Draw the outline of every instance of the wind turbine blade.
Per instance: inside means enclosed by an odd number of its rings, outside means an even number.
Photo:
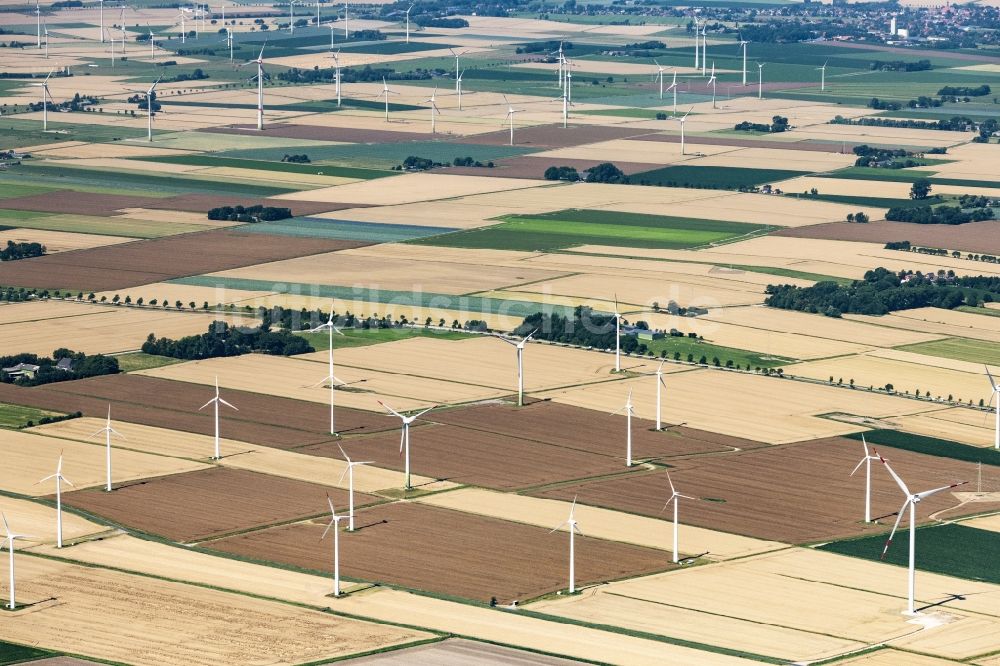
[[[666,473],[668,479],[669,487],[670,485],[671,495],[673,496],[677,494],[673,483],[671,478],[669,474],[669,472]]]
[[[689,496],[683,495],[678,493],[677,496],[678,497],[687,499],[697,501],[698,498],[696,498]]]
[[[377,402],[382,406],[390,413],[402,419],[404,418],[403,416],[381,401]]]
[[[416,414],[411,417],[411,422],[422,415],[438,407],[436,406],[438,405],[434,405]]]
[[[661,513],[665,510],[671,502],[675,500],[676,495],[671,495],[671,497],[666,501],[661,510]]]
[[[338,448],[342,454],[345,460],[349,463],[351,463],[351,460],[342,447],[338,442]]]
[[[984,366],[984,368],[989,379],[992,387],[997,390],[997,385],[996,381],[990,372],[988,366]]]
[[[920,500],[946,490],[963,485],[967,483],[963,481],[934,489],[918,493],[914,497]]]
[[[893,540],[894,535],[907,508],[911,501],[910,497],[908,496],[898,513],[894,526],[886,542],[880,559],[884,559],[887,552]]]
[[[563,526],[567,524],[567,522],[563,522],[556,527],[551,530],[550,530],[549,534],[550,534],[561,529]]]
[[[199,411],[212,404],[216,399],[217,398],[214,398],[210,400],[201,407],[200,406]]]
[[[330,497],[328,493],[327,492],[327,497],[328,505],[330,509],[332,515],[336,516],[334,506]]]
[[[522,339],[525,341],[531,340],[536,333],[540,330],[536,328],[524,338]]]
[[[402,430],[401,429],[400,448],[399,450],[401,455],[403,451],[406,433],[405,424]]]
[[[894,471],[885,459],[880,455],[879,457],[881,461],[886,468],[897,484],[907,497],[911,497],[911,493],[905,484],[902,480]]]
[[[512,346],[517,346],[517,343],[507,339],[498,334],[493,334],[493,337]]]
[[[325,539],[330,530],[335,524],[337,522],[335,519],[331,519],[330,523],[329,523],[324,531],[321,536],[321,540]]]
[[[866,457],[861,460],[852,471],[850,475],[851,476],[853,476],[861,467],[868,459],[867,454]]]
[[[48,476],[41,479],[33,484],[33,485],[37,485],[44,482],[56,477],[58,475],[54,474],[53,474]]]
[[[74,487],[76,486],[70,481],[70,480],[65,477],[61,477],[61,480],[69,485],[69,486]]]
[[[11,530],[10,532],[9,524],[4,513],[0,512],[0,517],[2,520],[6,534],[8,535],[8,539],[11,535]]]
[[[220,403],[225,405],[233,409],[233,410],[240,411],[235,406],[220,397],[219,399],[218,399]]]

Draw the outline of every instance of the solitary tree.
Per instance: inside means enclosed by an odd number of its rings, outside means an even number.
[[[921,178],[913,182],[910,193],[910,198],[916,200],[923,200],[928,198],[931,190],[931,182],[925,178]]]

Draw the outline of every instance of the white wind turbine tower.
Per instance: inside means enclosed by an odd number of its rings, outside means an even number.
[[[458,103],[460,112],[463,110],[462,99],[463,90],[462,85],[462,79],[464,75],[464,70],[458,75],[457,83]]]
[[[150,44],[151,54],[151,61],[155,61],[155,37],[148,23],[147,22],[148,38]]]
[[[712,101],[713,105],[713,109],[717,109],[716,102],[716,89],[717,81],[715,73],[715,64],[713,60],[711,76],[708,82],[712,87],[713,93]]]
[[[866,482],[865,505],[865,523],[872,523],[871,514],[871,469],[872,461],[878,461],[880,457],[870,454],[863,433],[862,438],[864,456],[859,462],[851,473],[851,477],[860,469],[862,465],[866,465]]]
[[[100,12],[100,42],[103,43],[105,38],[103,16],[104,0],[99,0]]]
[[[677,110],[677,93],[678,89],[677,84],[677,73],[675,69],[673,72],[673,79],[671,85],[667,89],[668,92],[673,91],[673,109],[672,114],[676,116]]]
[[[231,65],[234,60],[234,52],[233,54],[234,46],[233,33],[230,28],[226,27],[226,36],[225,40],[227,44],[229,50],[230,60]]]
[[[564,56],[563,43],[561,40],[557,54],[558,72],[558,82],[560,88],[564,87]]]
[[[264,106],[263,102],[264,96],[263,92],[265,72],[263,66],[263,52],[266,45],[266,40],[257,59],[242,63],[241,67],[253,64],[257,64],[257,74],[249,79],[251,81],[255,78],[257,79],[258,87],[257,127],[258,131],[263,129]]]
[[[460,73],[459,64],[459,59],[461,55],[468,53],[468,51],[457,52],[453,49],[449,47],[449,50],[455,58],[455,70],[456,90],[457,93],[458,89],[458,78]]]
[[[35,484],[42,483],[51,479],[56,479],[56,500],[57,522],[57,530],[56,534],[57,540],[57,548],[63,548],[63,522],[62,518],[61,485],[63,481],[72,487],[74,485],[62,473],[63,456],[60,452],[56,472],[40,480]]]
[[[325,330],[329,332],[328,349],[328,375],[314,386],[318,386],[328,382],[330,383],[330,434],[336,435],[334,408],[334,396],[337,383],[344,386],[344,382],[337,378],[334,371],[334,348],[333,339],[334,333],[344,335],[334,324],[334,311],[332,302],[328,321],[314,328],[307,330],[311,333],[318,333]]]
[[[762,70],[766,63],[757,63],[759,76],[758,89],[758,99],[762,99]]]
[[[702,76],[706,76],[707,62],[707,21],[705,26],[703,27],[702,32],[702,60],[701,64],[702,68]]]
[[[517,342],[498,336],[494,336],[502,341],[515,347],[516,349],[518,387],[518,406],[523,406],[524,385],[523,380],[523,352],[526,344],[531,340],[537,329],[536,329]]]
[[[37,48],[41,49],[41,29],[40,8],[38,0],[36,0],[36,6],[35,10],[36,16],[36,30]]]
[[[162,77],[159,77],[151,86],[147,91],[141,91],[129,90],[131,91],[144,96],[147,104],[147,137],[148,141],[152,142],[152,125],[153,113],[152,104],[155,99],[155,89]]]
[[[990,372],[988,367],[984,366],[992,388],[991,402],[995,402],[995,448],[1000,450],[1000,387]]]
[[[658,79],[659,85],[659,97],[661,101],[663,99],[664,91],[664,76],[665,68],[662,66],[654,59],[654,63],[657,65],[658,70],[654,78]]]
[[[338,598],[341,594],[340,581],[339,552],[339,522],[345,517],[337,515],[329,495],[327,495],[327,499],[331,514],[331,520],[321,536],[322,541],[332,528],[334,535],[334,596]]]
[[[568,127],[568,119],[569,107],[572,103],[569,98],[569,93],[571,81],[571,76],[567,72],[566,84],[563,88],[561,96],[556,98],[555,101],[562,101],[562,109],[563,127],[564,129]]]
[[[685,156],[685,123],[687,118],[693,109],[693,107],[680,118],[676,117],[672,118],[678,120],[680,124],[680,136],[681,154]]]
[[[436,104],[436,87],[429,99],[425,100],[425,103],[430,103],[431,127],[431,133],[436,135],[436,116],[441,113]]]
[[[320,0],[316,0],[315,6],[316,8],[316,26],[318,27],[321,25]]]
[[[15,563],[14,559],[15,543],[16,539],[26,539],[31,538],[27,535],[12,533],[5,515],[0,513],[3,523],[6,535],[4,540],[9,552],[9,589],[10,599],[7,607],[12,610],[16,608],[15,585]]]
[[[414,5],[411,4],[409,8],[405,11],[406,19],[406,23],[405,42],[408,44],[410,41],[410,13]]]
[[[47,131],[47,110],[48,102],[53,101],[47,83],[52,73],[51,70],[42,83],[32,84],[41,88],[42,96],[43,127],[43,131]]]
[[[574,538],[576,533],[583,535],[574,516],[577,498],[575,496],[571,507],[568,519],[550,531],[550,535],[564,526],[568,526],[569,538],[569,575],[568,594],[575,594],[575,545]]]
[[[213,459],[218,460],[221,458],[220,448],[219,425],[219,405],[222,404],[236,411],[240,411],[236,407],[220,397],[220,395],[217,376],[215,382],[215,396],[201,407],[200,406],[199,411],[210,405],[214,405],[214,452]]]
[[[616,415],[624,412],[627,418],[626,456],[626,466],[630,468],[633,464],[632,453],[632,431],[631,420],[634,413],[634,407],[632,403],[632,390],[630,389],[628,393],[627,400],[623,407],[611,413],[611,415]]]
[[[663,378],[663,373],[662,369],[665,361],[661,361],[655,373],[657,382],[656,387],[656,431],[660,431],[662,428],[662,390],[666,388]]]
[[[621,337],[620,329],[621,325],[621,314],[619,311],[618,303],[616,293],[614,297],[615,305],[614,313],[615,325],[615,372],[621,372],[621,366],[620,343]]]
[[[383,88],[377,97],[385,96],[385,120],[388,124],[389,120],[389,95],[399,95],[395,91],[391,91],[388,86],[385,77],[383,77]]]
[[[348,17],[348,2],[344,1],[344,35],[345,39],[349,38]]]
[[[297,0],[289,0],[290,21],[289,26],[289,30],[290,34],[294,34],[294,5]]]
[[[679,498],[696,500],[696,498],[680,494],[676,491],[668,471],[667,476],[671,492],[671,496],[664,505],[663,510],[672,502],[674,503],[673,510],[673,552],[672,563],[679,563],[678,535],[679,519],[678,512]]]
[[[375,463],[372,461],[352,461],[341,446],[337,444],[348,465],[337,484],[342,483],[344,476],[348,476],[349,482],[349,518],[348,531],[354,532],[354,517],[355,513],[354,508],[354,468],[360,466],[366,465]]]
[[[821,72],[821,91],[825,91],[825,73],[828,62],[827,60],[821,68],[815,68]]]
[[[127,57],[125,42],[126,42],[126,33],[124,27],[124,18],[125,6],[123,6],[120,13],[119,28],[120,33],[122,38],[122,58]]]
[[[383,402],[379,401],[379,404],[383,406],[389,413],[400,418],[402,423],[400,451],[401,453],[405,451],[405,489],[408,490],[412,488],[411,482],[410,463],[410,439],[409,434],[411,424],[418,418],[424,414],[436,408],[436,405],[409,416],[405,416],[394,410]]]
[[[747,84],[747,46],[749,42],[741,38],[739,43],[742,48],[742,85],[745,87]]]
[[[89,440],[101,434],[105,434],[106,454],[106,492],[111,492],[112,490],[111,438],[112,434],[123,439],[127,439],[125,437],[112,428],[110,416],[111,410],[111,406],[109,403],[107,419],[105,426],[88,437]]]
[[[330,49],[332,52],[335,46],[334,32],[336,25],[332,20],[326,24],[330,31]]]
[[[49,48],[49,32],[47,29],[47,24],[43,24],[44,40],[44,58],[48,60],[49,54],[48,52]]]
[[[908,580],[908,608],[907,613],[911,615],[915,614],[915,554],[916,532],[916,504],[926,498],[938,493],[968,483],[961,482],[918,493],[911,493],[905,484],[883,458],[879,456],[881,461],[902,491],[906,498],[897,515],[897,519],[883,550],[883,560],[891,544],[895,533],[905,512],[909,507],[909,557]]]
[[[112,68],[116,67],[115,66],[115,41],[109,29],[108,39],[110,44],[111,64]]]
[[[337,51],[331,54],[335,64],[335,89],[337,97],[337,104],[338,108],[341,107],[341,95],[342,91],[341,84],[341,67],[339,61],[339,48]],[[331,22],[331,46],[332,44],[332,24]]]
[[[182,7],[179,12],[179,16],[181,24],[181,38],[182,44],[186,42],[186,36],[187,32],[186,27],[186,13],[191,10]]]
[[[525,111],[522,109],[514,109],[504,94],[504,99],[508,106],[508,111],[505,119],[509,119],[510,131],[510,145],[514,146],[514,123],[515,119],[514,117],[516,113]]]
[[[572,66],[567,59],[567,69],[565,78],[566,82],[565,86],[566,96],[568,103],[572,105],[572,73],[571,69],[568,69]]]
[[[694,20],[695,45],[694,54],[694,68],[696,72],[699,67],[699,35],[698,26],[699,22],[697,17],[695,17]]]

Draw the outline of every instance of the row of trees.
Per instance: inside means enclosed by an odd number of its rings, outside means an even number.
[[[223,321],[215,321],[208,328],[206,333],[184,337],[179,339],[158,338],[151,332],[141,348],[144,353],[159,355],[188,360],[241,355],[257,351],[269,354],[286,356],[316,351],[305,338],[293,334],[286,330],[271,331],[267,322],[258,327],[250,328],[234,327]]]
[[[789,128],[789,122],[787,117],[783,117],[779,115],[772,116],[772,124],[760,123],[755,123],[748,121],[744,121],[736,124],[734,129],[738,131],[750,131],[766,133],[778,133],[787,131]]]
[[[956,225],[993,219],[994,215],[992,208],[984,207],[973,208],[966,210],[958,206],[951,206],[942,205],[938,206],[900,207],[891,207],[886,214],[886,220],[923,224],[933,224]]]
[[[291,209],[284,207],[276,207],[257,205],[246,207],[238,205],[236,206],[223,206],[210,209],[207,214],[209,220],[235,221],[246,223],[253,223],[265,221],[273,221],[285,219],[292,217]]]
[[[876,117],[866,117],[851,119],[838,115],[829,122],[831,124],[886,127],[948,131],[965,131],[969,128],[977,128],[977,122],[965,116],[955,116],[950,119],[931,120],[900,119]]]

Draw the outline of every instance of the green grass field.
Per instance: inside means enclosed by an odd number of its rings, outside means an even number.
[[[829,173],[820,175],[827,178],[885,181],[890,182],[912,182],[922,178],[927,178],[932,184],[964,186],[969,187],[986,187],[991,188],[1000,187],[1000,181],[984,180],[974,180],[940,177],[934,175],[935,171],[916,169],[892,169],[861,167],[848,167]]]
[[[204,225],[164,222],[147,222],[125,218],[111,218],[66,214],[36,214],[31,212],[0,210],[0,219],[16,220],[16,227],[54,231],[59,231],[134,238],[155,238],[182,233],[187,233],[214,228],[211,224]]]
[[[40,418],[45,417],[63,416],[62,413],[10,404],[0,403],[0,428],[8,428],[15,429],[23,426],[30,421],[36,424]],[[0,645],[0,650],[2,650],[2,645]],[[0,663],[4,663],[1,658]]]
[[[261,170],[301,174],[335,176],[347,178],[370,179],[396,175],[396,172],[357,168],[343,167],[321,164],[302,164],[276,161],[256,160],[214,156],[210,155],[171,155],[168,156],[137,158],[147,162],[167,163],[211,167],[222,167]]]
[[[4,183],[3,187],[0,191],[0,200],[8,198],[28,196],[52,191],[56,188],[38,185],[24,184]]]
[[[579,245],[603,245],[621,247],[684,249],[766,232],[769,227],[754,224],[606,211],[578,209],[561,211],[530,217],[508,217],[502,224],[410,241],[419,244],[450,247],[536,251],[551,251]]]
[[[148,354],[141,352],[134,352],[113,357],[118,361],[119,367],[122,372],[131,372],[150,369],[174,364],[182,362],[181,360],[169,357]]]
[[[671,166],[635,174],[630,177],[632,183],[680,187],[697,187],[711,189],[736,189],[742,186],[752,186],[773,183],[809,173],[807,172],[776,169],[764,169],[725,167]]]
[[[1000,309],[968,306],[960,306],[954,309],[958,311],[966,312],[972,314],[977,314],[985,316],[1000,317]]]
[[[777,358],[730,347],[722,346],[689,338],[669,336],[659,340],[643,341],[656,357],[661,357],[661,352],[666,351],[666,358],[673,359],[676,352],[680,354],[679,360],[688,361],[690,354],[692,362],[699,362],[703,355],[706,359],[709,366],[714,365],[714,358],[719,358],[721,366],[726,366],[728,360],[745,369],[748,364],[751,368],[774,368],[787,365],[795,359]]]
[[[372,345],[417,337],[428,337],[441,340],[458,340],[473,337],[476,335],[459,331],[441,331],[432,329],[414,328],[370,329],[360,329],[344,328],[342,336],[334,335],[333,342],[334,349],[368,346]],[[329,346],[329,333],[299,333],[302,337],[306,338],[316,350],[327,350]]]
[[[981,462],[985,465],[1000,466],[1000,451],[990,448],[977,447],[941,439],[892,430],[872,430],[864,433],[865,440],[870,444],[883,445],[939,457],[944,457],[969,462],[977,463]],[[861,442],[861,433],[855,433],[844,436]]]
[[[126,127],[119,125],[76,124],[71,122],[48,122],[48,132],[42,132],[42,125],[40,121],[4,116],[0,126],[0,145],[13,147],[22,146],[34,146],[66,141],[107,142],[138,138],[146,136],[146,130]],[[73,114],[60,114],[60,117],[65,116],[71,119]]]
[[[938,340],[902,346],[897,349],[951,359],[971,362],[979,364],[1000,365],[1000,348],[994,343],[978,340],[962,338],[949,338]]]
[[[1000,583],[1000,567],[996,566],[995,555],[1000,547],[1000,532],[969,527],[961,524],[946,524],[917,528],[916,568],[923,571],[938,573],[968,580],[996,583]],[[869,560],[878,560],[881,556],[888,533],[862,538],[825,544],[819,549]],[[898,531],[885,558],[886,562],[906,567],[908,563],[908,549],[906,543],[909,526],[903,525],[900,529],[908,530],[902,534]],[[918,512],[918,519],[925,519]]]
[[[50,657],[58,656],[58,653],[34,647],[16,644],[0,640],[0,666],[4,666],[23,663]]]
[[[888,198],[865,196],[843,195],[825,195],[821,192],[817,195],[809,195],[794,193],[786,193],[786,196],[808,200],[826,201],[851,205],[886,208],[896,207],[901,208],[915,207],[926,205],[926,202],[910,199]]]

